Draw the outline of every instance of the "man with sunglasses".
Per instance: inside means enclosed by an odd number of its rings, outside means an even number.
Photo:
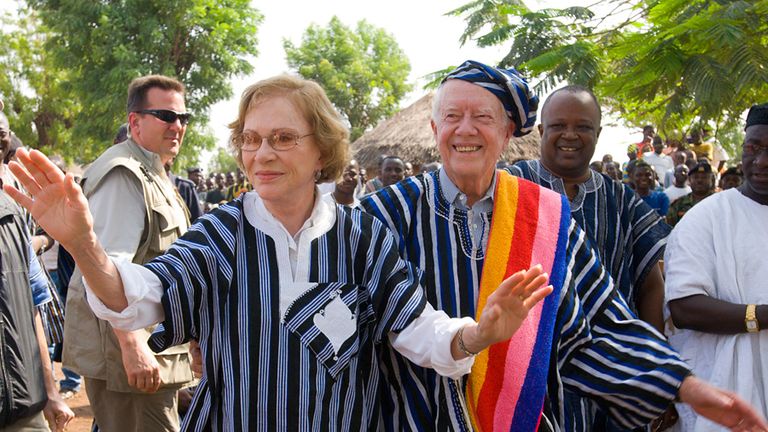
[[[689,362],[695,374],[717,386],[732,391],[749,402],[764,416],[768,413],[768,356],[764,348],[768,341],[768,302],[766,252],[768,241],[768,103],[751,107],[747,118],[742,156],[743,183],[738,187],[714,194],[702,201],[685,214],[670,235],[665,255],[666,275],[666,297],[673,322],[678,329],[670,337],[670,342]],[[679,410],[684,431],[702,431],[721,430],[684,408]]]
[[[152,75],[135,79],[128,87],[127,120],[129,131],[127,139],[109,148],[88,168],[83,177],[83,190],[88,199],[98,239],[109,255],[143,263],[164,252],[171,243],[185,232],[189,224],[189,214],[165,172],[164,165],[178,154],[190,117],[185,108],[185,88],[179,81],[164,76]],[[123,332],[112,329],[106,321],[98,320],[87,305],[79,269],[71,280],[68,295],[63,364],[83,375],[96,422],[103,431],[174,431],[179,429],[176,394],[178,389],[192,380],[187,345],[175,347],[156,355],[146,345],[152,328],[134,332]]]

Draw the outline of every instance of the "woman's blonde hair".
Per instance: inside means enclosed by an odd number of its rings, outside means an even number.
[[[321,155],[323,167],[316,182],[320,183],[337,180],[341,176],[349,158],[349,132],[342,119],[327,97],[323,89],[315,82],[298,77],[287,75],[280,75],[257,82],[250,86],[243,92],[239,107],[238,118],[227,126],[231,129],[230,144],[240,167],[244,169],[241,149],[234,144],[234,138],[243,133],[245,118],[249,110],[268,98],[277,97],[284,97],[290,100],[302,114],[309,124]]]

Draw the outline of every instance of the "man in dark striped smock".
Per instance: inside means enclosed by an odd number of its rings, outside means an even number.
[[[405,259],[424,270],[423,284],[429,303],[453,317],[470,317],[476,314],[477,296],[491,224],[496,177],[495,164],[510,137],[527,133],[534,124],[537,101],[516,71],[507,71],[468,61],[447,76],[435,97],[432,125],[444,165],[439,171],[410,178],[362,199],[362,207],[390,227],[396,234],[400,253]],[[720,391],[688,375],[689,369],[663,339],[646,324],[636,318],[619,293],[591,247],[583,230],[572,219],[569,226],[565,260],[567,267],[555,324],[547,387],[539,430],[587,431],[589,427],[581,422],[581,413],[572,411],[563,398],[566,390],[586,396],[596,402],[620,424],[628,429],[646,424],[661,414],[677,395],[696,404],[700,401],[691,400],[692,388],[701,384],[696,394],[721,395]],[[385,345],[379,351],[384,378],[382,412],[394,414],[382,417],[382,429],[394,431],[409,430],[470,430],[465,399],[466,379],[443,378],[428,370],[411,364]],[[740,416],[727,420],[736,425]],[[729,408],[721,403],[719,414]]]
[[[544,103],[539,128],[541,138],[541,160],[522,161],[507,169],[511,174],[524,178],[568,197],[573,219],[584,231],[604,267],[609,273],[625,301],[638,316],[662,333],[663,329],[662,305],[664,285],[658,263],[663,254],[670,228],[661,217],[624,183],[613,181],[607,176],[593,171],[589,167],[600,132],[601,112],[597,99],[591,91],[579,86],[567,86],[554,91]],[[578,414],[576,420],[591,429],[594,416],[598,425],[607,422],[602,413],[593,414],[597,407],[586,399],[568,392],[565,397],[574,405],[573,411]],[[608,430],[622,430],[625,428],[608,424]]]
[[[626,185],[620,182],[610,180],[607,176],[590,170],[589,178],[579,185],[579,193],[570,201],[572,218],[585,231],[601,262],[614,280],[615,285],[631,308],[637,313],[638,288],[643,286],[647,275],[658,266],[658,261],[662,257],[670,227]],[[513,174],[565,195],[564,180],[546,169],[539,160],[519,162],[507,170]]]
[[[597,99],[591,91],[581,86],[567,86],[554,91],[543,105],[539,129],[541,137],[541,160],[519,162],[508,170],[511,174],[524,178],[568,197],[573,219],[586,233],[600,260],[613,279],[616,286],[626,302],[639,317],[663,332],[663,322],[661,311],[664,288],[663,279],[658,264],[663,255],[667,237],[671,229],[658,214],[627,186],[590,169],[589,163],[593,156],[600,131],[601,111]]]
[[[568,266],[569,272],[568,291],[561,302],[554,334],[559,336],[553,351],[548,389],[547,420],[552,424],[541,423],[544,430],[586,430],[581,423],[581,413],[568,411],[561,398],[566,389],[587,395],[600,402],[628,428],[648,423],[665,409],[674,398],[681,381],[689,370],[673,351],[645,324],[635,319],[630,310],[614,289],[611,280],[587,242],[584,232],[573,221],[570,228]],[[364,209],[387,222],[398,234],[400,251],[406,259],[425,270],[424,284],[428,301],[453,317],[474,316],[478,289],[492,213],[489,208],[479,212],[478,236],[473,240],[470,222],[473,214],[450,203],[458,196],[455,185],[445,184],[447,177],[444,170],[411,178],[363,200]],[[464,381],[440,377],[432,371],[413,365],[392,350],[385,348],[381,352],[383,370],[387,378],[384,394],[383,411],[397,413],[383,418],[387,430],[469,430],[464,417]]]

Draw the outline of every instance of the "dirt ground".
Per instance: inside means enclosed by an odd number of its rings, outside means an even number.
[[[84,389],[83,389],[73,397],[65,401],[74,412],[76,416],[74,420],[69,425],[66,430],[68,432],[88,432],[91,430],[92,414],[88,398]],[[60,370],[60,363],[55,363],[56,371],[56,378],[61,379],[63,375]]]
[[[70,407],[75,413],[76,417],[67,428],[67,432],[89,432],[91,429],[92,417],[92,413],[88,399],[84,390],[79,392],[72,398],[66,401]]]

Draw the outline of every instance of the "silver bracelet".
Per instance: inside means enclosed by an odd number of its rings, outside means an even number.
[[[463,327],[461,327],[458,331],[458,345],[460,350],[466,355],[472,357],[470,356],[475,356],[479,353],[473,352],[467,349],[464,342],[463,337],[463,333],[466,326]]]

